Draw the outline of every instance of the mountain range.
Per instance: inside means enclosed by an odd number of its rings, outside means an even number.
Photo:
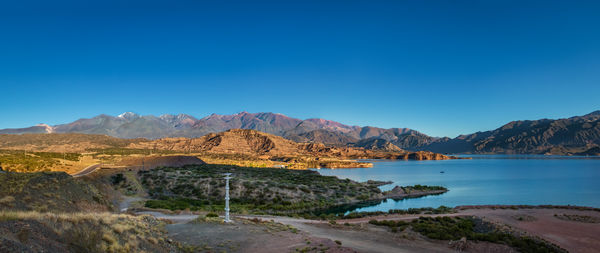
[[[313,142],[336,146],[353,146],[392,151],[405,149],[412,151],[424,150],[442,153],[489,153],[512,154],[553,154],[568,155],[573,154],[596,155],[600,145],[600,110],[586,115],[557,120],[549,119],[514,121],[494,130],[474,133],[451,138],[432,137],[415,130],[407,128],[381,128],[369,126],[352,126],[324,119],[310,119],[302,120],[275,113],[253,113],[243,112],[231,115],[221,115],[215,114],[199,119],[186,114],[173,115],[167,114],[159,116],[147,115],[143,116],[129,112],[124,113],[117,116],[101,115],[91,118],[80,119],[70,123],[51,126],[44,124],[24,128],[0,130],[0,134],[49,133],[75,133],[100,134],[123,138],[144,138],[155,139],[169,137],[180,137],[195,138],[232,129],[250,129],[280,136],[298,142]]]

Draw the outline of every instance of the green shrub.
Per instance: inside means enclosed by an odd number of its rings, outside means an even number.
[[[536,240],[526,237],[518,237],[508,233],[495,230],[485,233],[474,232],[474,219],[457,217],[453,218],[449,217],[438,217],[434,218],[428,217],[420,217],[419,219],[413,220],[410,224],[413,230],[422,234],[432,239],[449,240],[457,240],[465,236],[468,240],[483,241],[488,241],[488,242],[505,244],[516,249],[520,252],[562,252],[561,250]]]
[[[364,200],[370,199],[375,193],[370,185],[349,180],[342,180],[332,176],[322,176],[318,172],[305,170],[286,170],[271,168],[262,168],[242,167],[227,165],[192,165],[181,168],[157,168],[147,171],[140,171],[138,174],[143,185],[155,199],[160,201],[150,201],[146,203],[146,207],[164,208],[172,210],[180,210],[180,208],[200,209],[205,210],[222,209],[224,192],[222,173],[227,172],[234,172],[234,178],[230,183],[231,191],[231,198],[232,212],[243,211],[289,214],[305,212],[309,210],[321,210],[329,208],[340,203]],[[209,203],[197,205],[188,201],[193,199],[201,201],[209,201]],[[172,197],[169,199],[160,199],[162,195]],[[183,199],[187,201],[179,201]]]

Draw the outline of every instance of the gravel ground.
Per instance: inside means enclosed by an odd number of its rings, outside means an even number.
[[[322,238],[317,238],[301,231],[296,230],[284,225],[270,222],[254,222],[237,219],[232,223],[224,223],[216,221],[195,223],[187,223],[171,224],[166,227],[171,239],[193,246],[195,250],[199,251],[222,252],[278,252],[294,252],[297,250],[307,250],[307,252],[356,252],[349,248],[343,247],[331,240]]]

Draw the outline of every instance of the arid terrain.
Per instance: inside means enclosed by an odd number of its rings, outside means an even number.
[[[552,252],[593,252],[598,247],[600,212],[592,208],[540,206],[484,206],[414,210],[392,210],[387,213],[362,213],[317,215],[302,213],[306,204],[315,205],[320,199],[379,198],[383,195],[376,186],[387,183],[373,181],[362,183],[321,176],[314,172],[269,168],[247,168],[231,166],[227,171],[236,171],[238,180],[232,183],[232,208],[234,224],[222,224],[222,206],[223,191],[212,191],[211,185],[219,189],[221,183],[213,179],[221,177],[219,166],[207,164],[186,165],[182,168],[170,167],[189,162],[199,162],[191,157],[153,160],[148,166],[163,166],[152,169],[125,166],[99,169],[77,178],[58,172],[19,173],[11,172],[1,174],[4,183],[0,189],[0,228],[3,232],[0,252],[11,252],[18,249],[31,249],[52,248],[63,251],[76,251],[81,248],[93,252],[140,250],[152,252],[212,252],[216,251],[239,252],[443,252],[458,250],[469,252],[537,252],[542,249]],[[408,197],[412,195],[433,194],[446,190],[427,186],[397,187],[388,193],[394,197]],[[263,215],[264,212],[280,213],[285,216]],[[83,230],[77,230],[78,224],[86,224]],[[98,213],[86,216],[80,212]],[[269,188],[272,194],[263,194]],[[150,233],[140,234],[148,228]]]
[[[451,208],[441,207],[366,213],[345,213],[344,206],[362,204],[389,198],[400,199],[444,193],[452,189],[427,185],[397,186],[389,191],[382,191],[378,187],[392,182],[369,181],[361,182],[321,175],[313,170],[293,170],[288,168],[363,166],[363,162],[350,159],[367,158],[430,160],[453,158],[429,152],[386,151],[352,147],[338,147],[315,143],[297,143],[280,137],[251,130],[232,130],[195,139],[173,138],[152,140],[140,139],[127,140],[78,134],[3,135],[2,166],[0,192],[0,252],[52,250],[78,252],[298,252],[443,252],[453,251],[478,252],[592,252],[598,247],[600,211],[590,208],[539,206],[483,206]],[[230,183],[231,207],[234,223],[222,223],[225,191],[222,176],[226,171],[236,174]]]
[[[281,137],[252,130],[234,129],[193,139],[183,138],[169,138],[153,140],[143,139],[122,139],[101,135],[77,134],[42,134],[0,135],[0,165],[5,169],[24,172],[37,171],[63,171],[74,173],[91,165],[98,164],[109,166],[144,166],[145,159],[151,163],[163,155],[180,155],[195,156],[212,164],[231,164],[255,167],[264,167],[283,166],[296,169],[317,168],[337,168],[370,167],[371,163],[358,161],[354,159],[394,159],[417,160],[440,160],[456,158],[426,151],[410,152],[402,150],[388,151],[355,147],[338,147],[317,143],[297,143]]]
[[[328,252],[385,252],[446,252],[453,251],[474,252],[539,252],[528,250],[517,250],[504,244],[473,240],[444,240],[432,239],[410,228],[411,222],[426,217],[466,217],[470,219],[480,220],[512,234],[534,239],[551,245],[558,252],[596,252],[600,238],[599,228],[600,224],[571,220],[566,221],[554,215],[565,215],[600,218],[600,213],[596,210],[581,210],[559,207],[537,207],[483,206],[485,207],[459,208],[454,212],[445,214],[392,214],[350,219],[339,219],[334,222],[327,220],[312,220],[280,216],[244,215],[234,216],[234,223],[224,224],[218,219],[197,218],[193,215],[183,220],[174,219],[179,215],[163,216],[167,219],[173,219],[176,223],[166,227],[173,238],[184,242],[190,247],[208,250],[225,249],[229,252],[287,252],[306,248],[308,252],[319,252],[326,247]],[[373,225],[374,221],[385,221],[405,222],[409,226],[398,232],[385,226]],[[266,243],[261,249],[256,240]]]
[[[459,135],[455,138],[429,136],[416,130],[407,128],[381,128],[369,126],[352,126],[329,120],[316,118],[303,120],[289,117],[281,114],[268,112],[258,113],[242,112],[230,115],[213,114],[200,119],[186,114],[173,115],[167,114],[159,116],[147,115],[143,116],[128,112],[115,117],[103,114],[92,118],[85,118],[69,123],[51,126],[44,124],[24,128],[10,129],[0,129],[0,134],[51,133],[78,133],[107,135],[120,138],[144,138],[153,139],[168,138],[161,143],[180,142],[168,137],[185,137],[193,139],[234,129],[243,129],[254,130],[282,137],[300,143],[321,143],[338,147],[359,147],[391,152],[416,151],[431,151],[440,153],[521,154],[573,155],[596,156],[600,154],[600,111],[595,111],[585,115],[559,119],[545,119],[512,121],[494,130]],[[178,143],[179,148],[185,149],[188,144]]]
[[[422,217],[441,217],[474,216],[490,222],[510,231],[532,237],[540,238],[558,246],[570,252],[596,252],[600,245],[600,222],[595,222],[560,219],[559,215],[568,215],[600,219],[600,210],[579,210],[571,208],[513,208],[509,207],[497,208],[485,207],[473,208],[459,208],[456,213],[429,215],[425,214],[415,215],[390,215],[338,220],[334,226],[327,221],[315,221],[283,217],[260,217],[265,220],[272,220],[296,227],[313,235],[341,241],[343,245],[353,248],[362,252],[445,252],[449,250],[448,243],[432,240],[409,231],[405,231],[400,234],[387,232],[369,224],[370,220],[380,220],[409,221]],[[490,245],[486,243],[476,242],[470,242],[464,252],[511,252],[510,248]]]

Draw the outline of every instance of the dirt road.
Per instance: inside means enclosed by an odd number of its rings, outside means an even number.
[[[315,237],[326,238],[334,241],[339,240],[344,246],[352,248],[359,252],[371,252],[376,253],[399,252],[448,252],[449,248],[445,245],[430,242],[416,235],[414,238],[402,238],[394,235],[382,229],[366,229],[358,227],[347,228],[342,225],[337,228],[330,226],[327,221],[308,220],[295,218],[276,216],[240,216],[240,218],[258,218],[264,220],[272,220],[279,223],[290,225]]]
[[[484,208],[462,210],[457,213],[432,215],[392,215],[343,220],[338,220],[339,223],[346,223],[355,225],[364,224],[373,219],[380,220],[412,220],[422,216],[434,217],[443,216],[476,216],[497,223],[504,224],[533,236],[537,236],[555,244],[571,252],[593,253],[600,249],[600,223],[588,223],[579,221],[560,219],[554,216],[567,214],[576,217],[591,217],[600,220],[600,212],[594,211],[585,211],[569,209],[543,209],[539,208],[525,209],[497,209]],[[296,227],[315,236],[342,241],[344,245],[363,252],[448,252],[448,247],[417,238],[409,240],[403,240],[399,238],[389,240],[390,235],[374,231],[365,233],[344,229],[334,228],[328,225],[328,221],[307,220],[296,218],[273,216],[239,216],[243,218],[259,218],[265,220],[271,220]]]
[[[100,168],[102,164],[93,164],[74,174],[71,175],[74,177],[79,177],[87,175],[95,171]]]
[[[347,253],[356,251],[347,247],[340,246],[331,240],[323,238],[319,238],[301,231],[293,231],[283,225],[271,223],[257,223],[237,219],[232,223],[225,224],[217,222],[187,223],[171,224],[166,226],[170,237],[177,241],[190,245],[201,248],[209,252],[229,252],[258,253],[271,252],[275,253],[286,252],[295,252],[302,249],[313,249],[309,252]]]

